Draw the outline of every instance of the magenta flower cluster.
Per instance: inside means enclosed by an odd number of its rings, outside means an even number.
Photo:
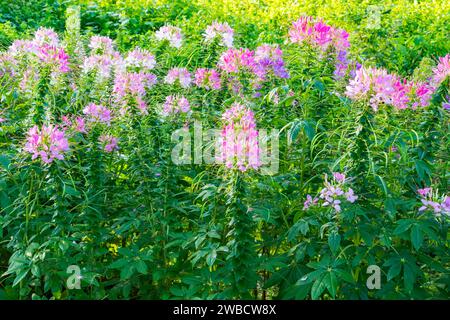
[[[431,99],[435,89],[429,83],[423,82],[414,82],[403,79],[396,75],[390,74],[385,69],[369,68],[361,67],[356,73],[354,78],[350,80],[345,93],[351,100],[367,100],[374,111],[378,111],[380,104],[390,105],[398,109],[425,107],[429,105]]]
[[[274,76],[281,78],[289,78],[289,74],[285,67],[282,50],[277,45],[263,44],[256,49],[255,54],[256,70],[255,72],[260,80],[261,81],[266,80],[268,74],[272,72]]]
[[[432,83],[437,87],[442,83],[449,77],[450,77],[450,54],[445,55],[447,56],[441,57],[439,58],[439,62],[437,66],[433,69],[433,74]]]
[[[347,186],[348,180],[344,174],[338,172],[334,172],[332,180],[328,181],[327,175],[325,175],[324,188],[320,192],[319,197],[314,198],[308,194],[306,200],[304,204],[303,210],[308,210],[311,206],[315,206],[321,204],[321,206],[327,206],[332,207],[334,211],[338,213],[342,211],[341,206],[344,200],[345,201],[350,203],[354,203],[359,197],[354,193],[353,189]]]
[[[109,109],[102,105],[97,105],[93,103],[89,103],[83,110],[83,112],[87,117],[88,115],[88,120],[92,122],[97,122],[104,123],[108,125],[110,125],[111,119],[111,112]]]
[[[59,129],[55,126],[51,125],[44,125],[40,128],[37,126],[30,128],[27,134],[26,143],[24,149],[24,151],[31,153],[33,160],[41,156],[42,161],[47,164],[52,163],[54,159],[64,160],[64,153],[69,150],[69,146],[68,141],[65,135],[65,131]]]
[[[69,58],[60,42],[57,34],[52,29],[44,28],[39,28],[35,33],[34,38],[30,40],[15,40],[0,60],[2,65],[7,64],[7,68],[3,67],[1,68],[10,74],[21,76],[22,78],[20,89],[25,92],[36,83],[38,82],[43,73],[42,70],[47,68],[50,72],[50,77],[54,82],[63,74],[69,72]],[[25,65],[25,69],[20,67]]]
[[[219,73],[214,69],[200,68],[198,68],[195,73],[195,78],[194,82],[197,87],[203,88],[207,90],[219,90],[221,87],[221,77]]]
[[[155,75],[151,73],[141,72],[123,72],[116,75],[114,83],[113,94],[115,103],[120,107],[120,114],[125,115],[128,111],[131,100],[133,100],[141,114],[148,114],[147,105],[144,98],[148,90],[157,83],[157,79]]]
[[[103,147],[103,150],[108,153],[110,153],[114,151],[115,150],[119,150],[118,143],[118,138],[115,137],[111,135],[102,135],[99,137],[99,141]]]
[[[344,76],[348,67],[347,52],[350,44],[348,39],[349,35],[344,29],[335,28],[324,23],[323,20],[317,20],[308,16],[303,16],[293,23],[289,31],[289,35],[291,43],[306,43],[324,52],[332,52],[335,56],[336,61],[335,68],[335,74],[336,78],[340,78]]]
[[[237,169],[244,172],[251,168],[256,170],[261,166],[260,155],[260,151],[258,141],[258,132],[256,128],[256,123],[253,112],[247,107],[239,103],[235,103],[223,113],[222,118],[224,124],[221,136],[222,141],[220,151],[219,161],[225,164],[228,169]]]
[[[110,38],[101,36],[93,36],[90,40],[88,47],[90,48],[90,55],[85,58],[82,67],[82,71],[86,74],[92,74],[97,82],[100,83],[110,80],[114,70],[120,64],[122,60],[120,54],[114,49],[113,42]]]

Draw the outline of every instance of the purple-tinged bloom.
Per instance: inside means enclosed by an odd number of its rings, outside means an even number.
[[[169,84],[173,84],[178,80],[179,83],[182,88],[189,88],[192,81],[191,76],[189,72],[186,68],[173,68],[168,71],[168,72],[165,78],[165,83]]]
[[[27,140],[24,149],[24,151],[31,153],[33,160],[41,156],[42,162],[49,164],[55,159],[64,160],[64,153],[69,150],[69,145],[64,130],[60,130],[56,127],[50,124],[49,126],[44,125],[40,128],[37,126],[32,127],[27,134]]]

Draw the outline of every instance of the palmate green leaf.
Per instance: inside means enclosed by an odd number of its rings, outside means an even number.
[[[423,234],[420,225],[416,224],[411,228],[410,238],[411,236],[411,241],[413,245],[416,250],[419,250],[422,245],[423,241]]]
[[[144,274],[144,275],[148,273],[148,268],[146,263],[142,260],[137,260],[135,264],[136,269],[139,273]]]
[[[430,179],[429,180],[430,175],[431,177],[432,171],[429,165],[423,160],[415,160],[415,167],[418,175],[421,181],[428,183]]]
[[[313,300],[317,300],[321,295],[327,286],[326,282],[328,277],[328,275],[327,273],[323,273],[317,278],[319,279],[315,280],[311,288],[311,297]]]
[[[0,156],[0,167],[1,167],[6,170],[10,169],[9,168],[9,166],[11,162],[10,158],[6,155],[2,154]]]
[[[120,279],[122,280],[126,280],[130,278],[133,274],[135,266],[132,264],[126,264],[121,270],[120,275]]]
[[[217,251],[214,249],[207,255],[206,260],[206,261],[209,267],[211,267],[213,266],[215,261],[217,257]]]
[[[325,283],[328,290],[332,297],[335,298],[336,296],[338,285],[338,280],[335,273],[332,271],[331,271],[327,273],[325,277]]]
[[[398,226],[395,228],[394,233],[395,235],[399,235],[409,230],[416,222],[415,220],[407,219],[403,219],[397,221]]]
[[[336,254],[340,246],[341,237],[337,232],[333,232],[329,234],[328,239],[328,243],[330,248],[334,255],[335,254]]]
[[[27,269],[23,269],[18,272],[16,277],[15,278],[13,282],[12,287],[16,287],[15,286],[20,283],[20,281],[24,279],[30,270],[29,268],[25,268]]]
[[[387,274],[387,281],[389,281],[393,279],[399,275],[401,271],[402,267],[402,264],[399,258],[395,263],[391,264]]]

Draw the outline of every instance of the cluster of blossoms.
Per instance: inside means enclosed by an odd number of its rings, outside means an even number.
[[[221,135],[221,143],[220,154],[218,159],[221,163],[225,163],[225,166],[230,169],[236,168],[241,171],[244,172],[250,168],[257,169],[261,166],[260,151],[258,141],[258,132],[256,128],[256,124],[253,112],[248,108],[238,103],[234,103],[230,108],[223,113],[222,118],[224,124]]]
[[[165,101],[163,105],[163,109],[162,114],[165,117],[169,116],[169,115],[182,113],[187,114],[189,114],[191,110],[189,101],[183,96],[178,96],[169,95],[171,96],[167,96]]]
[[[120,65],[117,66],[116,75],[114,81],[113,95],[116,103],[120,108],[120,111],[123,116],[128,110],[130,101],[129,97],[132,99],[142,114],[147,114],[147,105],[144,98],[148,90],[157,83],[157,78],[154,74],[150,72],[156,65],[156,59],[149,51],[137,48],[129,52],[127,56]]]
[[[256,69],[256,62],[254,58],[254,52],[248,49],[242,48],[238,49],[231,48],[224,52],[221,56],[218,63],[218,67],[223,71],[230,74],[236,74],[243,71],[254,73]]]
[[[156,64],[156,60],[153,54],[152,54],[147,50],[142,49],[138,47],[133,50],[129,52],[127,56],[124,60],[124,67],[129,71],[142,71],[147,72],[155,68]]]
[[[93,103],[89,103],[83,110],[83,112],[87,117],[88,115],[88,120],[91,122],[97,122],[104,123],[108,125],[110,124],[111,118],[111,111],[107,108],[106,107],[101,105],[97,105]]]
[[[439,62],[437,66],[433,69],[433,76],[432,81],[433,85],[437,87],[442,83],[449,77],[450,77],[450,54],[445,55],[447,56],[441,57],[439,58]]]
[[[63,116],[62,117],[63,127],[66,131],[68,128],[72,128],[77,132],[85,134],[87,133],[86,124],[85,120],[83,117],[75,116],[70,117],[70,116],[65,115]]]
[[[115,150],[119,150],[118,143],[118,138],[115,137],[111,135],[102,135],[99,137],[99,141],[103,147],[103,150],[108,153],[110,153],[114,151]]]
[[[192,80],[191,76],[189,72],[186,68],[173,68],[168,71],[168,72],[164,80],[166,84],[174,84],[178,79],[178,82],[182,88],[186,88],[190,87]]]
[[[417,191],[421,198],[422,206],[419,208],[419,212],[428,211],[432,211],[437,216],[445,215],[450,217],[450,198],[447,194],[441,197],[440,198],[437,192],[433,192],[432,188],[425,188],[419,189]]]
[[[144,99],[144,97],[148,89],[152,87],[156,84],[157,80],[155,74],[147,73],[140,72],[138,73],[121,73],[117,75],[115,79],[113,92],[115,99],[116,103],[121,107],[120,111],[123,116],[128,110],[128,102],[126,98],[128,94],[135,99],[136,105],[142,114],[148,114],[147,105]]]
[[[28,130],[24,151],[31,153],[33,160],[41,156],[42,161],[46,163],[51,163],[55,159],[64,160],[64,152],[69,151],[69,146],[67,138],[65,136],[65,131],[59,129],[55,126],[51,125],[43,125],[40,129],[37,125]]]
[[[168,25],[160,28],[155,34],[156,39],[159,41],[165,41],[165,40],[169,42],[170,46],[177,48],[180,48],[182,45],[182,36],[181,29],[177,27]]]
[[[95,55],[96,54],[100,55],[107,54],[111,55],[115,53],[115,51],[113,47],[113,43],[112,39],[109,38],[104,36],[93,36],[90,38],[90,42],[88,46],[91,50],[91,54]]]
[[[207,42],[212,42],[215,38],[220,38],[220,44],[223,46],[230,48],[233,46],[233,42],[234,32],[232,28],[227,24],[229,23],[220,23],[215,21],[210,25],[206,28],[204,35],[206,43]]]
[[[358,196],[354,194],[354,192],[352,188],[346,186],[347,179],[345,175],[338,172],[333,172],[333,179],[330,183],[326,174],[325,177],[324,188],[320,191],[319,198],[314,198],[313,199],[311,195],[307,195],[307,198],[304,204],[303,210],[306,210],[313,206],[317,205],[320,201],[322,206],[329,206],[333,208],[337,213],[341,212],[341,207],[342,201],[346,201],[350,203],[354,203],[357,200]]]
[[[334,75],[338,78],[340,78],[344,76],[348,67],[347,52],[350,44],[348,39],[349,35],[345,30],[333,27],[326,24],[321,20],[316,20],[311,17],[304,16],[293,23],[289,31],[289,35],[291,43],[307,43],[319,49],[323,52],[328,52],[332,51],[335,55],[336,62]]]
[[[354,100],[369,99],[370,105],[376,112],[381,104],[391,105],[398,109],[415,108],[419,106],[424,107],[428,106],[434,92],[434,88],[430,84],[423,82],[410,82],[395,75],[389,74],[385,69],[369,68],[362,67],[355,72],[355,77],[351,79],[345,93],[350,99]]]
[[[280,47],[265,44],[257,48],[256,52],[251,50],[242,48],[238,49],[231,48],[222,54],[219,60],[218,65],[219,69],[229,76],[228,81],[229,88],[235,93],[241,92],[243,86],[239,79],[239,75],[243,73],[244,74],[250,75],[250,81],[255,89],[257,90],[261,88],[263,83],[267,80],[269,75],[272,75],[279,78],[288,78],[289,74],[285,68]],[[255,95],[259,95],[258,91]]]
[[[89,47],[91,50],[90,55],[85,58],[82,67],[82,71],[86,74],[92,74],[93,72],[95,78],[98,83],[102,83],[109,80],[112,75],[113,71],[117,65],[121,63],[121,58],[119,53],[114,50],[112,41],[110,38],[101,36],[93,36],[90,40]]]
[[[276,77],[283,78],[289,78],[289,74],[286,69],[283,58],[283,53],[281,49],[276,45],[263,44],[256,49],[254,58],[256,63],[256,74],[261,80],[265,80],[267,75],[271,71]]]
[[[194,83],[199,87],[204,88],[207,90],[213,89],[218,91],[221,87],[221,78],[219,73],[214,69],[213,69],[200,68],[196,70]]]
[[[23,91],[31,90],[30,88],[41,78],[43,69],[49,70],[50,78],[51,82],[56,83],[62,74],[66,73],[70,70],[69,65],[69,57],[61,45],[57,34],[51,29],[45,28],[41,28],[36,31],[33,39],[29,40],[17,40],[9,47],[7,52],[2,55],[0,73],[8,73],[12,75],[16,75],[22,79],[21,84],[19,88]]]

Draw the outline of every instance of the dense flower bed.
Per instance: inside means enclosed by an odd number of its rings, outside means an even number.
[[[40,27],[32,38],[16,40],[0,56],[1,105],[0,114],[0,232],[4,239],[0,252],[0,261],[6,260],[0,294],[9,297],[58,298],[308,298],[415,298],[442,297],[448,294],[448,228],[450,209],[448,189],[448,127],[450,54],[439,58],[433,66],[422,66],[412,77],[404,77],[367,63],[350,53],[350,34],[318,18],[304,16],[295,21],[277,43],[261,43],[253,48],[236,47],[232,25],[216,20],[200,34],[190,34],[173,25],[166,24],[147,37],[145,44],[119,52],[113,39],[96,35],[84,37],[77,23],[69,24],[62,39],[53,29]],[[370,291],[366,284],[366,268],[374,264],[384,268],[382,289]],[[67,267],[73,265],[80,267],[81,290],[72,290],[67,285]],[[177,161],[180,142],[173,136],[182,137],[182,149],[188,162]],[[215,146],[215,155],[211,164],[201,159]],[[206,140],[206,129],[218,129],[218,133]],[[183,50],[196,50],[197,60],[186,54]]]

